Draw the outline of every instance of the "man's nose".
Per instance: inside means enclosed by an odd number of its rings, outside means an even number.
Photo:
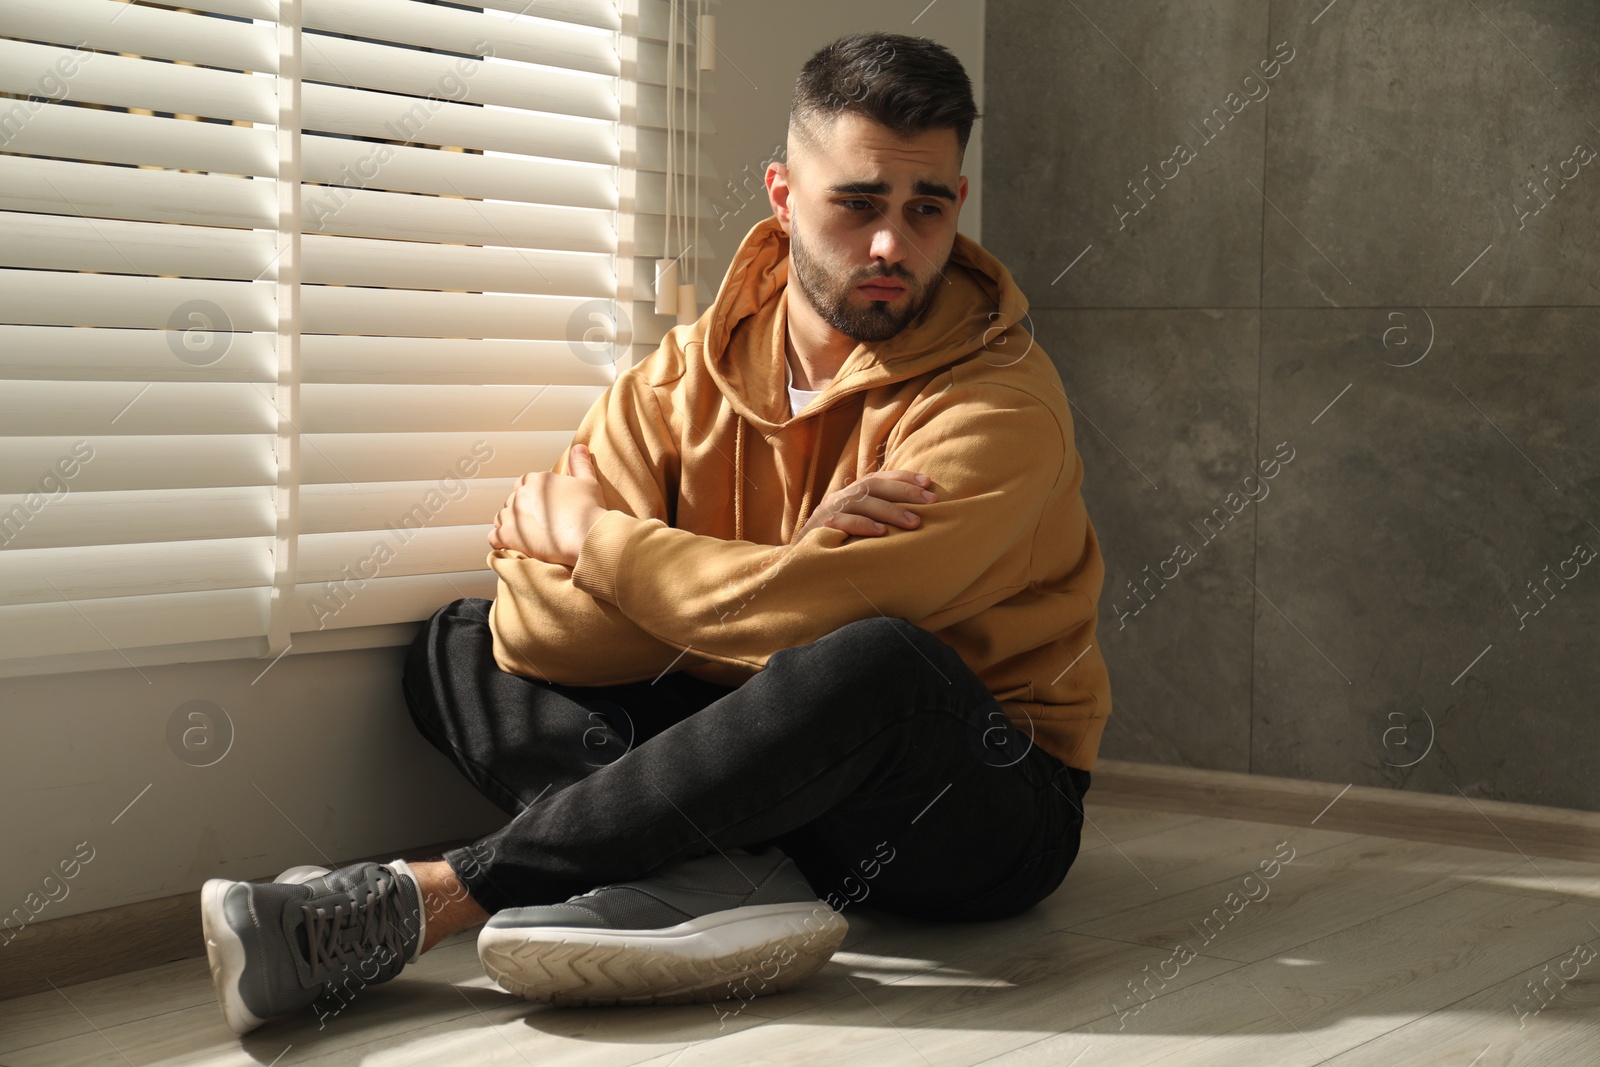
[[[908,246],[904,237],[889,220],[883,219],[874,231],[871,247],[871,254],[875,260],[881,259],[887,265],[892,267],[901,263],[906,257]]]

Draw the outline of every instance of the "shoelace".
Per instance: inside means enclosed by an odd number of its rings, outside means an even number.
[[[389,955],[379,968],[378,974],[387,973],[403,960],[403,939],[399,924],[391,919],[395,888],[392,884],[388,893],[380,892],[370,877],[367,882],[348,891],[349,902],[334,903],[331,913],[327,907],[306,902],[301,903],[310,955],[309,963],[313,981],[323,982],[346,971],[381,949],[387,949]],[[356,937],[340,936],[360,928]],[[358,894],[365,893],[365,900],[358,900]]]

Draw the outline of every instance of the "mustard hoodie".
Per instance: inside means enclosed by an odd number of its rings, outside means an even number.
[[[609,512],[589,531],[573,568],[498,549],[489,555],[499,586],[490,616],[497,665],[509,672],[567,685],[606,685],[654,678],[669,668],[733,687],[754,676],[779,649],[806,644],[853,620],[898,615],[938,635],[983,680],[1019,731],[1063,763],[1092,771],[1111,702],[1107,669],[1095,637],[1104,565],[1080,491],[1084,473],[1059,372],[1022,323],[1029,303],[1001,262],[959,232],[940,292],[924,313],[888,342],[857,345],[823,393],[791,417],[784,363],[789,239],[774,216],[747,232],[711,307],[695,323],[673,326],[655,353],[620,374],[586,414],[572,441],[590,447]],[[824,496],[880,468],[928,474],[936,501],[903,505],[922,519],[918,526],[864,538],[823,526],[794,539]],[[570,446],[551,470],[570,474]]]

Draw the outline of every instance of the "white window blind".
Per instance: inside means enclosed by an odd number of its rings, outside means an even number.
[[[98,668],[399,643],[436,607],[461,595],[493,596],[484,534],[518,475],[550,467],[602,390],[674,324],[653,314],[652,275],[665,235],[670,0],[488,0],[473,6],[405,0],[192,0],[181,9],[106,0],[7,0],[0,8],[0,168],[0,674]],[[682,30],[693,3],[678,7],[677,124],[713,134],[694,90],[694,36]],[[703,153],[679,133],[676,168],[716,177]]]

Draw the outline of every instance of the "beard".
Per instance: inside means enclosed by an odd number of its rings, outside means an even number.
[[[930,306],[938,293],[937,282],[941,281],[950,261],[949,254],[936,272],[924,281],[899,268],[891,268],[887,274],[875,271],[858,277],[837,277],[810,255],[802,238],[797,220],[792,220],[790,239],[790,279],[797,284],[807,301],[832,328],[859,343],[881,342],[895,337]],[[894,301],[873,300],[856,291],[856,287],[876,277],[893,277],[908,286],[905,295]]]

